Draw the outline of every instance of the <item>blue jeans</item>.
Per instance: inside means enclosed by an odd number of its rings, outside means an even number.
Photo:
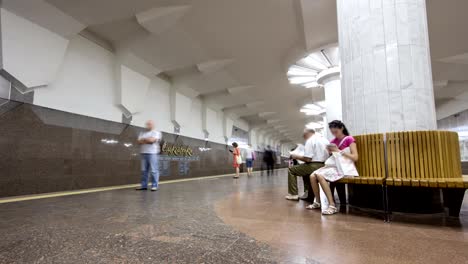
[[[158,161],[158,155],[156,154],[150,154],[142,153],[141,156],[141,168],[142,172],[141,177],[141,187],[143,188],[147,188],[148,184],[148,173],[152,174],[151,175],[152,187],[158,187],[159,178]]]

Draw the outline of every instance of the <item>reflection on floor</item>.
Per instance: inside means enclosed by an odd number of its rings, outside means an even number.
[[[234,193],[216,205],[216,210],[224,222],[232,226],[238,230],[260,241],[287,252],[290,257],[295,256],[298,263],[306,262],[306,258],[311,258],[320,263],[460,263],[468,263],[468,194],[466,195],[460,219],[445,217],[441,214],[431,215],[401,214],[394,214],[392,224],[384,223],[381,212],[371,211],[348,207],[341,207],[341,213],[333,216],[322,216],[320,211],[308,211],[303,208],[307,205],[302,202],[290,202],[284,200],[285,186],[273,188],[260,188],[253,192],[243,193]]]
[[[439,215],[429,216],[398,217],[399,221],[385,225],[377,214],[357,211],[325,218],[317,212],[305,211],[303,203],[288,202],[283,199],[286,188],[286,174],[284,170],[271,177],[257,175],[236,180],[227,177],[217,179],[201,180],[163,185],[157,193],[139,192],[129,189],[4,204],[0,204],[0,263],[468,263],[468,215],[463,215],[459,221],[444,218]]]

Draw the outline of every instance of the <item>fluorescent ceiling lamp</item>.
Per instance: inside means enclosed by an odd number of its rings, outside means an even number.
[[[307,104],[303,106],[303,109],[318,110],[323,110],[323,107],[318,106],[320,105],[312,104]]]
[[[314,77],[293,77],[289,79],[290,83],[293,84],[302,84],[312,82],[316,80],[316,78]]]
[[[326,110],[322,107],[316,104],[305,104],[300,110],[300,112],[304,113],[309,116],[314,115],[320,115],[324,113],[325,113]]]
[[[320,86],[315,79],[313,82],[311,82],[304,84],[305,88],[315,88]]]
[[[311,111],[304,113],[308,116],[318,116],[324,113],[326,111]]]
[[[317,82],[317,77],[323,72],[333,68],[340,66],[339,49],[337,46],[333,45],[320,50],[318,50],[297,61],[294,65],[290,66],[288,70],[287,76],[292,84],[297,84],[302,86],[306,88],[310,88],[321,87]],[[303,77],[316,77],[313,79],[308,79]]]
[[[319,70],[324,70],[328,68],[321,60],[317,59],[317,56],[312,56],[315,54],[312,54],[303,59],[303,62],[307,65],[314,69]]]
[[[306,127],[309,128],[316,129],[323,128],[323,125],[319,123],[315,122],[311,122],[307,124]]]
[[[301,108],[300,112],[304,113],[309,116],[315,116],[320,115],[326,112],[325,111],[324,109],[320,110],[303,109],[302,110]]]
[[[329,62],[328,60],[322,52],[320,51],[321,52],[316,52],[309,55],[308,58],[318,62],[320,64],[326,69],[332,66]]]
[[[315,102],[314,104],[321,107],[322,108],[326,108],[326,102],[324,101],[318,101],[320,102]]]
[[[319,73],[318,72],[312,69],[310,69],[302,67],[295,65],[294,65],[290,67],[287,74],[289,76],[315,76]]]

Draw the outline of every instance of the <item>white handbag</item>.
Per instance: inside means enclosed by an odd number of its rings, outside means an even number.
[[[344,156],[340,153],[339,152],[335,152],[334,151],[333,156],[335,159],[336,165],[338,172],[342,175],[356,177],[354,176],[359,176],[359,174],[353,161],[350,159]],[[341,151],[345,152],[350,153],[350,151],[349,147]]]
[[[242,164],[242,158],[240,154],[236,156],[236,163],[238,164]]]
[[[355,166],[354,162],[350,159],[344,156],[339,152],[333,152],[331,156],[325,161],[325,165],[330,166],[336,166],[338,171],[340,175],[349,176],[359,176],[359,175]],[[344,143],[347,138],[348,137],[344,137],[341,141],[338,146],[339,148]],[[350,148],[348,147],[344,149],[343,148],[342,152],[351,153]]]
[[[324,162],[325,166],[336,166],[336,163],[335,158],[332,154],[325,162],[325,164]]]

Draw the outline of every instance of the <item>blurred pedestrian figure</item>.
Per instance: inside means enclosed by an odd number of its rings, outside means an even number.
[[[232,145],[234,149],[235,150],[229,150],[233,155],[233,167],[234,167],[236,171],[236,176],[235,174],[234,178],[239,178],[240,170],[240,166],[242,163],[242,159],[240,151],[236,142],[235,141]]]
[[[158,163],[158,155],[160,152],[160,147],[159,143],[162,137],[161,132],[155,130],[154,121],[150,120],[145,123],[146,131],[139,134],[137,142],[140,146],[141,160],[141,186],[135,190],[148,190],[148,174],[150,174],[152,183],[151,191],[157,191],[158,189],[159,176]]]
[[[271,175],[273,174],[276,155],[274,151],[272,150],[270,145],[268,145],[265,150],[264,155],[264,162],[266,166],[267,172],[267,176]]]
[[[246,162],[247,172],[248,176],[251,176],[253,172],[253,165],[254,161],[256,158],[255,151],[253,150],[251,145],[249,144],[246,150],[246,154],[245,159],[246,157]]]

